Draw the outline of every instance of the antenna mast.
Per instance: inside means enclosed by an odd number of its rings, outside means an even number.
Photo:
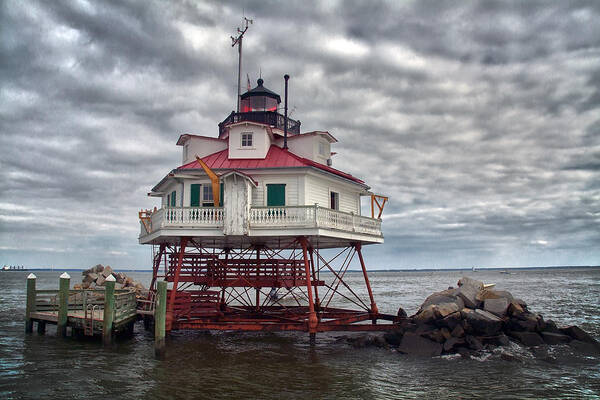
[[[242,59],[242,43],[244,35],[248,29],[249,25],[253,23],[253,20],[243,17],[243,21],[244,29],[237,28],[238,36],[236,37],[231,36],[232,42],[232,47],[235,47],[236,43],[238,46],[239,59],[238,66],[238,76],[237,99],[237,112],[240,112],[241,79]]]

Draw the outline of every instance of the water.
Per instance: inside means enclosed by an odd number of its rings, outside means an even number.
[[[0,399],[36,399],[40,398],[101,399],[207,399],[242,398],[287,399],[291,398],[314,399],[465,398],[600,398],[600,357],[577,353],[565,345],[531,351],[515,345],[489,352],[467,359],[454,356],[415,358],[382,349],[355,349],[339,338],[343,333],[319,334],[316,347],[311,349],[306,333],[223,333],[175,332],[168,341],[165,361],[155,360],[153,354],[153,335],[138,324],[133,338],[119,341],[110,350],[104,350],[100,342],[92,340],[57,339],[50,325],[45,336],[24,334],[25,279],[29,272],[0,272]],[[531,309],[562,324],[576,324],[600,339],[600,269],[529,270],[510,275],[494,271],[467,272],[471,276],[510,291],[527,302]],[[400,305],[413,314],[427,295],[454,284],[466,272],[449,271],[445,272],[382,272],[369,274],[380,311],[394,314]],[[57,289],[59,272],[36,272],[38,288]],[[354,287],[363,288],[361,274],[350,273],[347,281]],[[131,273],[135,278],[147,284],[150,279],[150,273]],[[78,273],[72,273],[72,282],[79,278]]]

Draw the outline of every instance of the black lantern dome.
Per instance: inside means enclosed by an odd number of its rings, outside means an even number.
[[[284,132],[285,117],[278,112],[278,106],[281,102],[280,95],[268,89],[263,86],[264,80],[258,78],[256,87],[248,91],[240,96],[240,112],[233,112],[219,124],[219,138],[224,138],[227,134],[226,127],[232,124],[244,121],[249,121],[266,124]],[[287,132],[291,135],[300,134],[300,121],[294,120],[288,117],[287,124]]]
[[[257,82],[258,85],[254,88],[241,95],[240,108],[241,113],[250,112],[277,111],[278,104],[281,103],[281,99],[279,95],[263,86],[264,80],[259,78]]]

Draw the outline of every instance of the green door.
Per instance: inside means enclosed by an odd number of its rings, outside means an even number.
[[[285,206],[285,184],[267,184],[267,206]]]
[[[190,202],[190,206],[193,207],[199,207],[200,205],[200,189],[201,185],[199,184],[191,184],[190,187],[190,197],[191,195]]]

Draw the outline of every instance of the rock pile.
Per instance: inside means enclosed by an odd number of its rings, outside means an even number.
[[[138,297],[145,297],[147,294],[147,290],[141,283],[136,281],[132,278],[121,272],[116,272],[109,266],[104,266],[99,264],[82,272],[83,277],[81,282],[83,283],[74,285],[74,289],[103,289],[105,281],[112,274],[116,281],[115,285],[115,289],[129,289],[135,291]]]
[[[552,320],[545,321],[542,316],[530,311],[524,301],[513,297],[510,292],[485,288],[482,282],[464,276],[458,283],[458,288],[452,288],[430,295],[424,302],[416,314],[402,320],[397,330],[385,334],[383,338],[371,336],[350,339],[353,344],[360,347],[371,345],[382,347],[388,345],[403,353],[427,356],[433,356],[451,353],[467,354],[474,350],[507,345],[512,341],[528,347],[546,344],[551,345],[568,343],[575,348],[585,352],[600,353],[600,343],[577,326],[572,326],[559,328]],[[399,316],[405,312],[400,309]]]

